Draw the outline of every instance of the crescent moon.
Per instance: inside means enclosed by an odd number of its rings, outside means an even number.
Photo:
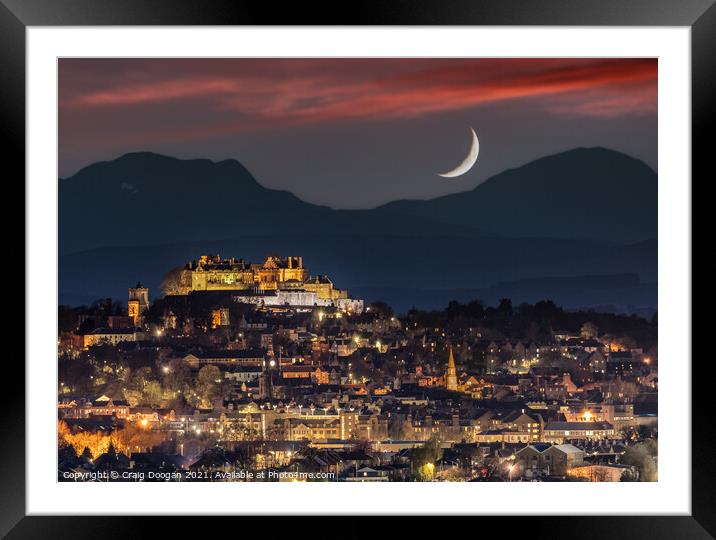
[[[472,138],[472,144],[469,152],[466,158],[457,167],[450,171],[442,174],[437,174],[440,176],[446,178],[452,178],[460,176],[468,172],[474,165],[477,160],[479,152],[479,141],[474,129],[471,128]]]

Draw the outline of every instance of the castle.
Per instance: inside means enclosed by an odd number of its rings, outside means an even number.
[[[331,280],[326,276],[311,276],[308,270],[303,265],[303,257],[288,257],[268,256],[263,263],[252,263],[236,258],[223,259],[218,255],[203,255],[198,259],[187,264],[180,274],[179,283],[179,294],[187,294],[198,291],[236,291],[235,301],[270,306],[334,306],[344,310],[358,313],[363,311],[363,301],[349,298],[347,291],[335,288]]]

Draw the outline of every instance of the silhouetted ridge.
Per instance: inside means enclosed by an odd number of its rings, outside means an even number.
[[[414,217],[429,216],[436,221],[473,227],[500,235],[538,237],[581,237],[596,238],[616,242],[633,242],[657,237],[657,174],[643,162],[618,152],[602,148],[578,148],[565,152],[538,159],[520,167],[507,170],[490,178],[470,191],[425,201],[398,201],[382,206],[384,210]]]

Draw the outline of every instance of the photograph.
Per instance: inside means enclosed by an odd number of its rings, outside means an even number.
[[[209,58],[63,57],[57,58],[57,259],[58,277],[57,320],[57,482],[658,482],[658,139],[659,59],[655,57],[219,57]]]

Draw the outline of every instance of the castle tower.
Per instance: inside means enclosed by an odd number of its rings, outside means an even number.
[[[128,316],[132,319],[135,326],[140,325],[144,312],[149,308],[148,293],[148,288],[143,287],[140,282],[134,287],[128,289],[128,301],[127,308]]]
[[[452,346],[450,350],[447,370],[445,376],[445,382],[447,390],[452,391],[457,391],[458,389],[456,368],[453,353]]]

